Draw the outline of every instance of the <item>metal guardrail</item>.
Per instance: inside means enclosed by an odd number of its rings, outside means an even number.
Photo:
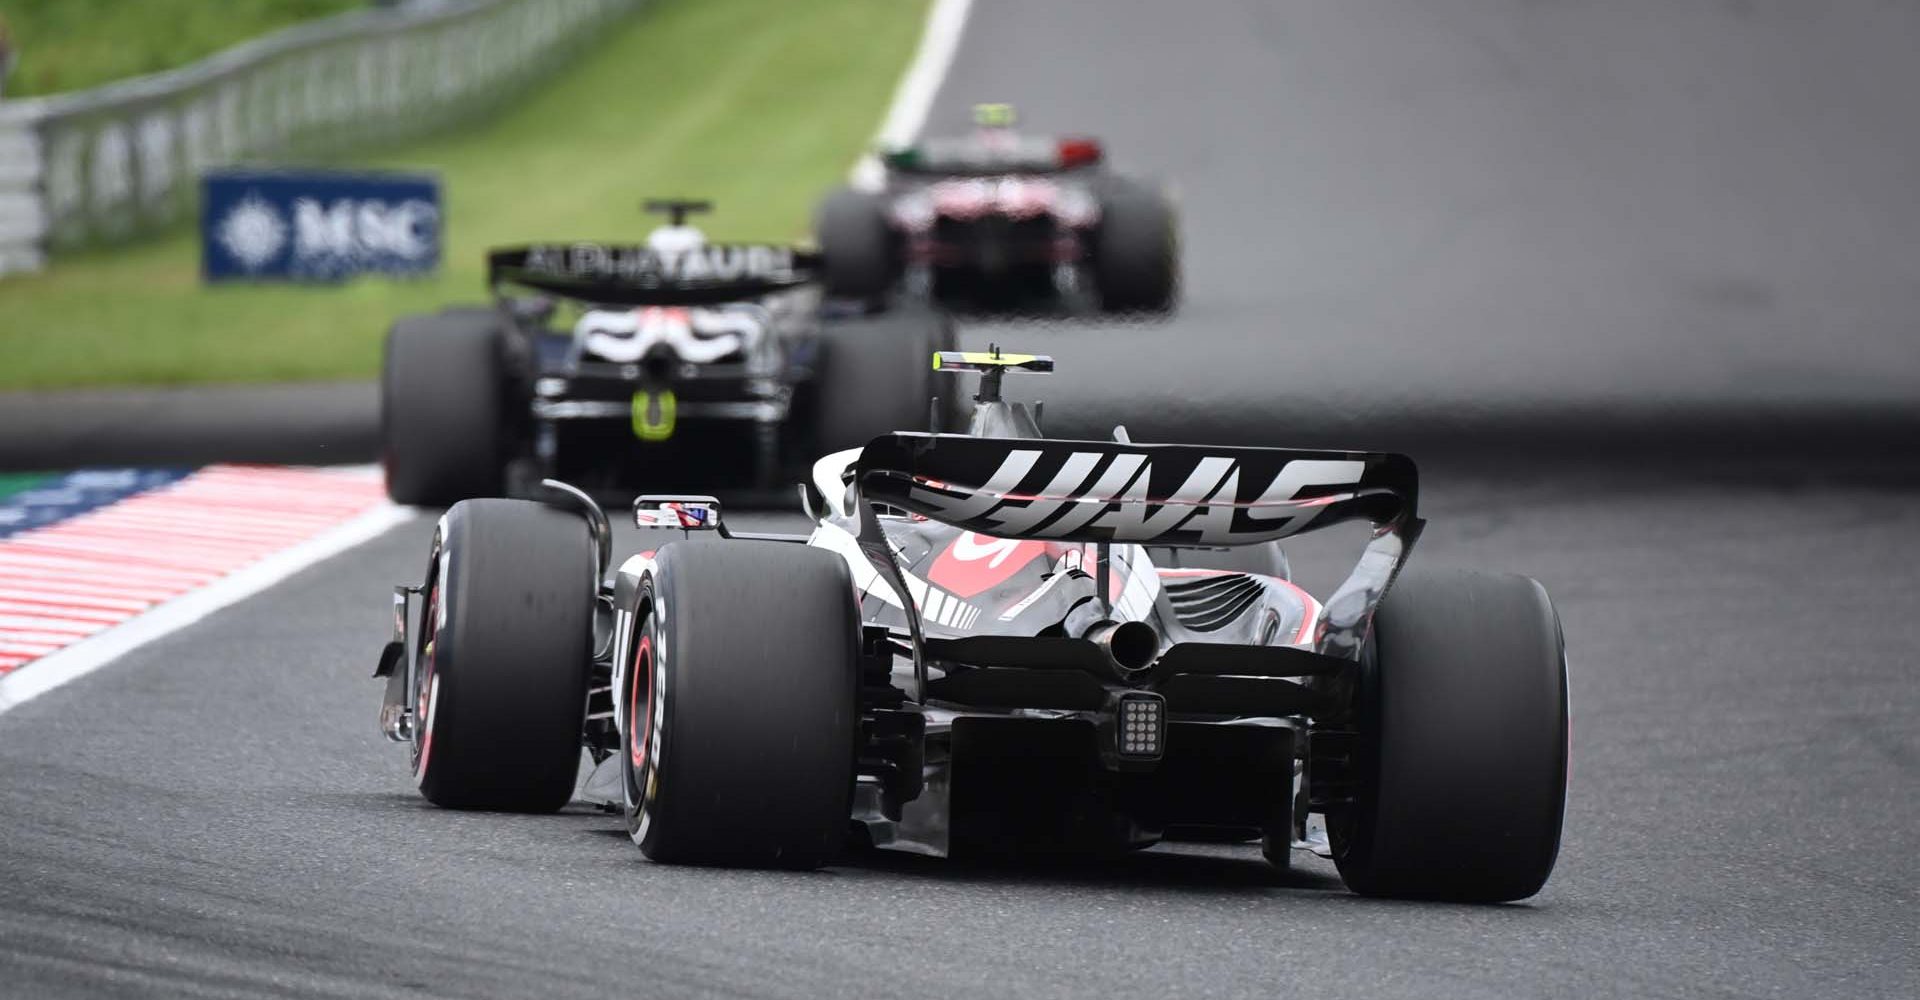
[[[188,67],[71,94],[0,102],[0,273],[41,268],[49,252],[122,242],[172,226],[191,217],[201,170],[238,163],[281,163],[415,136],[484,113],[535,79],[558,67],[570,51],[593,38],[606,21],[637,8],[642,0],[418,0],[395,8],[367,9],[292,28],[228,49]]]

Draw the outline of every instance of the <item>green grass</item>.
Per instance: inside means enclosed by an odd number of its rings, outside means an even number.
[[[487,246],[555,239],[640,240],[652,223],[637,208],[646,195],[711,196],[718,209],[701,223],[714,238],[784,240],[803,234],[814,199],[842,177],[875,128],[914,46],[926,7],[923,0],[659,0],[614,30],[577,65],[488,124],[359,162],[367,166],[440,171],[447,206],[446,257],[440,276],[414,281],[365,280],[337,287],[201,286],[197,238],[192,232],[131,248],[58,258],[44,275],[0,280],[0,388],[357,378],[376,374],[383,331],[398,315],[484,299],[482,254]]]
[[[6,97],[15,98],[83,89],[116,80],[182,66],[240,42],[300,22],[367,6],[367,0],[0,0],[0,23],[9,33],[19,58],[5,85]]]

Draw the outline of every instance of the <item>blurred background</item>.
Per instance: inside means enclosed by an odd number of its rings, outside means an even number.
[[[1919,146],[1909,135],[1915,11],[1888,2],[1598,5],[1449,0],[1443,3],[1138,5],[1122,12],[1063,2],[976,21],[930,115],[930,131],[959,132],[972,102],[1007,97],[1035,130],[1099,135],[1117,164],[1169,184],[1181,201],[1187,293],[1176,331],[1068,329],[1057,342],[1062,429],[1095,434],[1127,407],[1150,433],[1267,441],[1270,428],[1353,446],[1677,454],[1686,459],[1912,455],[1920,365],[1915,343]],[[0,461],[17,467],[70,458],[71,427],[169,421],[175,448],[157,438],[98,457],[265,458],[369,458],[379,341],[396,315],[480,299],[484,247],[544,239],[636,239],[646,228],[633,203],[646,193],[692,191],[722,206],[705,224],[717,239],[802,236],[813,203],[866,145],[921,26],[915,5],[895,2],[644,4],[620,0],[535,4],[256,2],[228,5],[16,0],[6,6],[8,73],[0,129],[0,390],[37,395],[0,411],[34,433],[0,439]],[[195,219],[202,173],[234,165],[427,171],[444,191],[441,266],[403,281],[205,286]],[[296,383],[282,394],[195,392],[255,411],[296,399],[311,425],[270,422],[255,440],[197,422],[175,393],[49,394],[60,389]],[[1151,378],[1114,377],[1153,353]]]
[[[1893,0],[807,0],[145,0],[0,0],[0,506],[0,532],[111,502],[211,462],[361,465],[377,458],[380,340],[398,315],[482,300],[485,247],[543,240],[638,241],[648,194],[711,197],[713,237],[781,241],[805,236],[815,201],[867,150],[936,8],[958,8],[959,33],[923,132],[962,133],[976,101],[1010,101],[1033,130],[1099,136],[1115,164],[1169,185],[1180,207],[1184,286],[1174,315],[1150,322],[965,318],[962,342],[1053,354],[1059,374],[1009,386],[1044,400],[1051,434],[1155,440],[1403,450],[1421,462],[1428,530],[1415,557],[1538,576],[1561,606],[1574,673],[1574,776],[1560,870],[1533,909],[1469,910],[1330,902],[1331,868],[1272,879],[1233,857],[1142,857],[1106,873],[951,873],[906,863],[851,871],[828,889],[739,872],[706,880],[625,866],[583,888],[555,871],[596,871],[620,845],[566,816],[502,825],[490,859],[392,855],[350,837],[367,828],[410,844],[437,836],[419,812],[388,798],[394,776],[369,727],[373,692],[348,680],[372,662],[387,585],[417,576],[428,513],[129,660],[149,668],[133,692],[76,686],[118,714],[84,724],[69,691],[0,717],[0,833],[22,848],[0,871],[0,959],[57,991],[88,936],[88,911],[143,907],[127,962],[144,969],[161,949],[168,879],[220,857],[240,874],[239,900],[176,946],[195,989],[210,971],[268,983],[277,947],[302,938],[303,989],[350,989],[369,969],[474,994],[519,988],[590,992],[635,921],[650,921],[649,965],[689,992],[827,993],[880,964],[905,987],[927,991],[1248,995],[1308,984],[1385,995],[1914,996],[1920,762],[1920,196],[1920,6]],[[438,266],[423,274],[314,283],[206,283],[197,221],[202,173],[230,166],[402,171],[438,179]],[[49,790],[71,782],[155,810],[172,797],[323,854],[345,881],[278,869],[279,852],[248,834],[170,856],[155,841],[203,836],[205,821],[173,814],[155,830],[116,820],[118,843],[75,847],[56,827],[89,822]],[[277,786],[304,761],[323,761],[334,798],[299,806],[234,790],[230,766]],[[210,763],[204,776],[148,768],[63,771],[79,740],[143,761],[181,754]],[[298,733],[234,718],[309,705]],[[441,956],[428,963],[402,942],[425,913]],[[1154,943],[1131,964],[1101,957],[1116,939]],[[407,905],[368,905],[354,884],[407,893]],[[490,908],[505,883],[535,927]],[[296,664],[236,694],[232,674]],[[84,871],[162,873],[129,888]]]

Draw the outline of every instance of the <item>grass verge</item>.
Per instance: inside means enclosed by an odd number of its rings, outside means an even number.
[[[8,0],[0,5],[0,23],[9,33],[19,61],[5,84],[6,97],[17,98],[83,89],[121,79],[180,67],[238,43],[301,22],[365,7],[368,0]]]
[[[924,0],[655,0],[558,78],[485,125],[354,161],[355,166],[439,171],[446,211],[446,261],[438,277],[402,282],[369,279],[338,286],[201,286],[197,234],[189,232],[144,245],[58,258],[46,274],[0,280],[0,388],[356,378],[376,374],[384,329],[398,315],[484,298],[482,255],[487,246],[552,239],[639,240],[650,224],[637,207],[649,195],[711,196],[718,208],[702,225],[718,239],[787,239],[803,232],[814,199],[842,177],[884,113],[891,90],[912,53],[925,12]]]

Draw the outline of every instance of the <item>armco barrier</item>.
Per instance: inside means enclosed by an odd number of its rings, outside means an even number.
[[[0,273],[40,268],[49,252],[129,240],[191,219],[199,172],[208,167],[240,163],[274,164],[413,136],[484,112],[558,65],[610,19],[632,10],[645,0],[422,0],[389,8],[369,9],[295,27],[231,48],[188,67],[66,95],[0,102]]]

